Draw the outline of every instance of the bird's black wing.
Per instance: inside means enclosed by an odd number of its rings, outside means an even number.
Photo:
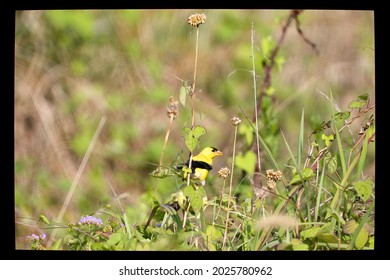
[[[194,160],[193,162],[192,160],[191,168],[193,171],[193,173],[195,168],[200,168],[208,170],[211,170],[212,168],[213,167],[209,164],[203,161],[198,161]],[[178,169],[182,169],[183,167],[184,166],[189,166],[189,160],[183,165],[181,165],[177,166]]]
[[[213,169],[211,168],[213,167],[209,164],[203,161],[199,161],[193,160],[191,166],[192,170],[194,168],[199,168],[209,170]],[[186,163],[186,166],[189,166],[189,159]]]

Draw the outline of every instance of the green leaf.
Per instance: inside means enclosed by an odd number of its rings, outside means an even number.
[[[333,231],[333,226],[332,222],[327,222],[329,223],[324,224],[317,233],[316,236],[323,235],[321,234],[328,233],[332,233]]]
[[[254,136],[253,131],[253,129],[249,126],[245,124],[241,124],[238,128],[238,131],[239,135],[243,135],[244,136],[246,140],[246,143],[249,147],[252,144]]]
[[[206,233],[211,241],[216,241],[220,240],[223,236],[220,230],[216,226],[210,225],[206,227]]]
[[[327,243],[338,243],[339,241],[339,239],[333,234],[335,233],[323,233],[321,234],[316,234],[318,235],[316,237],[320,240]]]
[[[49,220],[46,216],[42,214],[41,216],[40,214],[39,221],[40,221],[46,224],[50,225],[50,221]]]
[[[348,119],[351,113],[349,111],[346,111],[342,112],[337,112],[334,116],[336,120],[339,120]]]
[[[357,181],[352,184],[354,188],[358,194],[364,202],[368,202],[367,201],[371,194],[373,189],[374,189],[374,184],[370,178],[367,179],[363,181]]]
[[[374,249],[375,239],[375,238],[376,237],[372,236],[370,237],[368,243],[369,241],[369,248],[370,248]]]
[[[217,226],[208,226],[207,229],[203,230],[206,232],[200,231],[194,232],[193,234],[188,241],[189,242],[198,236],[203,238],[203,240],[207,241],[207,247],[209,251],[217,251],[217,245],[221,244],[222,239],[223,235],[222,233],[222,229],[218,229]],[[220,245],[219,247],[218,245],[219,249],[220,251]]]
[[[349,108],[354,109],[364,107],[362,106],[366,105],[368,98],[368,93],[361,95],[356,99],[350,102],[348,106]]]
[[[308,251],[309,249],[309,245],[307,244],[294,244],[293,246],[292,244],[292,249],[295,251]]]
[[[308,229],[304,230],[300,232],[300,236],[304,239],[312,238],[316,237],[317,234],[321,228],[317,226],[313,227],[312,227]]]
[[[366,94],[363,94],[359,96],[358,97],[359,100],[366,101],[368,100],[368,93],[364,93]]]
[[[206,129],[202,126],[199,125],[195,126],[193,130],[193,134],[195,138],[198,138],[203,135],[206,134]]]
[[[291,180],[290,179],[289,185],[292,185],[302,183],[302,179],[304,181],[306,181],[315,176],[315,175],[314,171],[310,168],[306,168],[301,172],[300,176],[299,174],[295,174]]]
[[[359,225],[355,220],[350,220],[346,222],[343,228],[343,232],[346,234],[350,234],[351,235],[355,232]],[[362,229],[363,229],[369,233],[373,231],[372,227],[367,223],[365,223]]]
[[[302,242],[300,239],[292,238],[291,241],[292,246],[292,250],[296,251],[300,251],[305,250],[303,251],[309,250],[309,245]]]
[[[109,240],[106,242],[108,246],[116,246],[122,239],[126,237],[123,233],[117,233],[119,232],[111,234]]]
[[[189,86],[187,81],[185,81],[181,87],[180,90],[179,98],[180,102],[181,103],[183,107],[185,107],[187,94],[189,94],[191,90],[191,87]]]
[[[192,152],[193,152],[198,145],[200,141],[199,139],[202,135],[206,134],[206,129],[203,127],[199,125],[196,125],[193,130],[187,127],[183,129],[183,135],[185,139],[185,143],[188,149]]]
[[[206,192],[204,187],[201,187],[197,188],[193,185],[189,185],[185,187],[183,191],[184,195],[188,197],[191,205],[196,214],[199,213],[200,210],[203,206],[203,200],[205,196],[206,198]]]
[[[324,159],[327,164],[328,170],[330,173],[334,173],[337,169],[338,165],[337,164],[337,156],[335,155],[333,156],[329,153],[327,153]]]
[[[304,180],[308,180],[315,176],[315,175],[314,171],[310,168],[306,168],[302,171],[301,175],[303,179]]]
[[[293,185],[298,184],[302,182],[301,177],[300,178],[299,174],[295,174],[297,175],[294,175],[292,179],[290,180],[289,185]]]
[[[184,137],[185,143],[188,149],[192,152],[195,148],[198,142],[197,141],[193,136],[192,130],[190,128],[186,127],[185,127],[182,132],[182,133]]]
[[[249,150],[243,155],[241,154],[236,156],[235,163],[236,166],[247,173],[252,175],[254,173],[255,169],[256,160],[256,156],[254,152]]]
[[[357,237],[355,241],[355,244],[356,248],[360,250],[361,249],[364,247],[368,240],[369,234],[364,228],[362,228]]]
[[[183,165],[182,170],[184,173],[183,172],[183,177],[186,178],[189,176],[187,175],[192,173],[192,169],[186,166],[184,166]]]
[[[147,242],[151,241],[149,239],[145,239],[142,235],[137,229],[135,226],[132,226],[131,229],[132,232],[134,237],[139,241],[142,242]]]
[[[325,144],[328,148],[329,147],[331,143],[334,139],[334,135],[332,134],[328,136],[327,136],[324,134],[322,134],[321,139],[324,140],[325,140]]]
[[[331,222],[320,227],[316,226],[308,229],[301,232],[301,236],[304,238],[317,238],[322,241],[328,243],[338,243],[338,238],[334,235],[333,230],[333,226]]]
[[[351,102],[350,102],[348,106],[348,107],[352,109],[356,108],[360,108],[364,106],[367,103],[365,102],[355,100]]]

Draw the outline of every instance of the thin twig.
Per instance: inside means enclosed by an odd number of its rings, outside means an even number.
[[[295,12],[298,13],[295,17],[294,19],[296,24],[296,29],[298,33],[307,44],[309,44],[316,53],[318,55],[319,55],[319,51],[315,43],[314,43],[307,38],[304,34],[300,26],[300,24],[299,20],[298,15],[301,11],[296,10]]]

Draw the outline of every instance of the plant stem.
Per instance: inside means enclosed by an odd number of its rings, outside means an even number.
[[[230,210],[230,205],[232,189],[233,177],[234,170],[235,156],[236,144],[237,132],[238,128],[239,127],[235,126],[234,139],[233,148],[232,163],[230,179],[229,190],[228,202],[227,209],[227,214],[225,224],[225,229],[223,242],[222,251],[225,249],[226,242],[227,236],[227,232],[229,220]]]
[[[196,45],[195,54],[194,73],[192,86],[191,93],[191,130],[193,130],[195,126],[195,114],[194,105],[195,93],[195,89],[197,73],[198,50],[199,40],[199,28],[197,28],[196,31]],[[192,152],[194,151],[190,151],[189,165],[188,168],[191,169],[192,165]],[[191,184],[190,183],[190,177],[191,173],[189,173],[187,177],[187,185]]]
[[[195,55],[194,72],[192,88],[191,93],[191,100],[193,101],[195,94],[195,89],[197,74],[197,68],[198,54],[199,36],[199,28],[197,28],[196,31],[196,44]],[[194,112],[194,108],[192,105],[192,128],[193,128],[195,123]]]
[[[167,143],[170,133],[173,124],[174,116],[175,115],[171,114],[169,120],[169,124],[166,133],[162,150],[159,163],[159,169],[162,165],[164,156]],[[157,189],[157,177],[156,180],[154,187],[154,195],[156,195]]]
[[[259,129],[258,122],[258,113],[257,92],[256,73],[254,57],[254,35],[255,31],[254,30],[254,25],[252,21],[251,36],[251,48],[252,68],[253,88],[254,93],[255,113],[255,122],[256,128],[255,126],[256,136],[257,154],[258,172],[261,172],[261,164],[260,151],[259,138],[258,127]]]
[[[174,117],[173,113],[170,117],[169,121],[169,125],[167,130],[166,133],[163,146],[161,155],[159,165],[160,168],[162,165],[163,159],[166,147],[166,146],[169,136],[172,126]]]

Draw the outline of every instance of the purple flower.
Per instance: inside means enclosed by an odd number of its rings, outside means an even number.
[[[79,224],[83,225],[84,224],[91,225],[95,225],[102,226],[103,224],[102,220],[93,216],[88,216],[88,215],[86,216],[82,216],[79,222]]]
[[[39,240],[39,236],[36,235],[36,234],[32,234],[28,236],[27,235],[26,240],[33,241],[38,241]]]
[[[31,241],[31,242],[38,241],[46,239],[46,234],[44,233],[40,235],[39,236],[35,234],[32,234],[26,237],[26,240]]]

